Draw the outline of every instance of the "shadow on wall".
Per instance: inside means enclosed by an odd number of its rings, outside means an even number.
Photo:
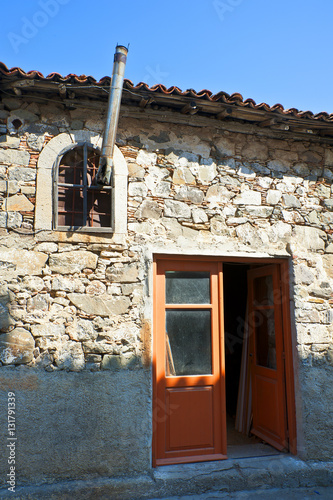
[[[7,305],[10,301],[10,296],[8,292],[6,286],[6,291],[0,284],[0,364],[6,364],[10,363],[13,358],[11,351],[12,351],[11,344],[12,344],[11,339],[7,337],[11,333],[6,333],[15,325],[15,321],[10,315],[8,310]],[[27,362],[26,358],[25,360],[22,360],[23,363]],[[19,351],[21,346],[18,346]],[[17,349],[14,350],[17,351]]]
[[[35,346],[35,342],[30,332],[24,328],[20,327],[15,327],[15,321],[9,313],[7,304],[12,300],[6,286],[6,291],[2,290],[0,286],[0,364],[8,365],[11,364],[25,364],[31,362],[33,359],[33,353]]]
[[[8,302],[9,304],[10,298],[9,293],[6,291],[1,290],[1,285],[0,288],[0,332],[3,333],[7,331],[8,331],[9,327],[13,325],[15,323],[14,321],[9,314],[8,308],[7,307]]]

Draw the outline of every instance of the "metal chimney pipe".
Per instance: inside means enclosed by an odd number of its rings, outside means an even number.
[[[103,137],[102,150],[100,158],[99,166],[96,178],[98,184],[106,185],[110,185],[113,162],[113,153],[119,116],[125,68],[128,50],[126,47],[117,45],[114,57],[114,62],[112,75],[110,83],[110,91],[108,105],[108,110],[106,124]]]

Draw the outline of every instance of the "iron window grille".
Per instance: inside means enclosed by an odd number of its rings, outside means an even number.
[[[68,230],[87,230],[103,229],[111,230],[111,186],[101,186],[96,183],[96,177],[98,169],[100,153],[98,149],[91,144],[85,143],[75,144],[75,146],[59,155],[54,172],[54,228]]]

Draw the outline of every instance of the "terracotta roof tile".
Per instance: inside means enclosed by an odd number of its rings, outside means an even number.
[[[143,91],[155,94],[160,94],[168,96],[178,96],[225,104],[269,112],[272,112],[287,116],[292,116],[296,118],[309,119],[328,122],[333,122],[333,114],[322,112],[315,114],[310,111],[301,111],[295,108],[285,109],[281,104],[277,104],[270,106],[266,103],[261,103],[257,104],[253,99],[248,99],[244,100],[242,95],[238,93],[229,94],[225,92],[221,91],[215,94],[206,89],[197,92],[193,89],[188,89],[184,91],[175,86],[167,88],[161,84],[156,84],[151,87],[142,81],[135,85],[130,79],[124,79],[124,88],[134,92]],[[94,85],[102,87],[108,86],[110,82],[110,77],[106,76],[97,81],[91,76],[71,74],[63,76],[58,73],[52,73],[45,77],[39,71],[33,71],[25,72],[20,68],[16,67],[9,69],[5,64],[0,62],[0,76],[29,79],[44,81],[85,85]]]

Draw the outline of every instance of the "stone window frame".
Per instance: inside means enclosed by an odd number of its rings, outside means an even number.
[[[83,130],[63,132],[52,138],[45,146],[40,153],[37,164],[36,195],[35,220],[35,231],[46,230],[66,231],[78,233],[104,233],[123,234],[127,232],[127,193],[128,171],[126,160],[117,146],[114,147],[112,183],[111,196],[111,227],[96,227],[82,228],[75,230],[68,228],[54,229],[53,219],[54,193],[53,187],[54,183],[54,178],[53,174],[54,170],[58,164],[58,160],[67,151],[85,143],[89,146],[100,150],[102,145],[102,137],[98,134]]]

